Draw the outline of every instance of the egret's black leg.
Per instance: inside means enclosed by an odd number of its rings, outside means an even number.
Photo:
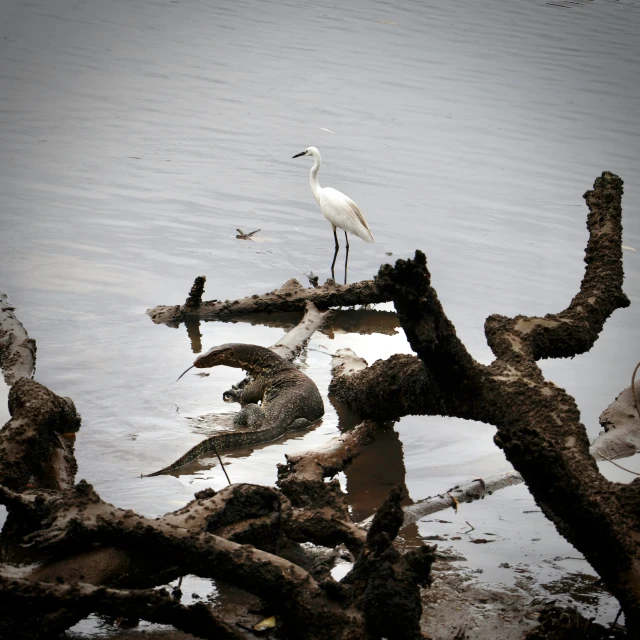
[[[349,249],[349,245],[346,231],[345,230],[346,248],[345,262],[344,271],[344,283],[346,286],[347,282],[347,273],[348,265]]]
[[[334,272],[335,264],[339,249],[339,246],[336,245],[333,258],[333,261],[331,265],[331,274],[334,281],[335,281],[335,274]]]
[[[339,249],[339,245],[337,237],[336,229],[335,225],[332,225],[335,243],[335,250],[331,267],[331,272],[333,280],[335,281],[335,276],[334,269],[337,256]]]

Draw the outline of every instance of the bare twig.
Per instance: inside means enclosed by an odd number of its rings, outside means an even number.
[[[597,454],[605,460],[609,462],[619,468],[631,474],[636,476],[640,476],[640,473],[635,472],[628,469],[617,463],[603,454],[601,451],[597,451]]]
[[[458,503],[470,502],[481,499],[497,490],[522,483],[523,479],[519,473],[513,471],[483,479],[475,479],[467,484],[454,487],[448,491],[433,497],[429,497],[407,506],[403,507],[404,517],[403,527],[411,524],[430,514],[452,507],[454,499]],[[360,528],[368,529],[373,518],[372,515],[358,524]]]
[[[468,522],[470,521],[465,521],[465,523],[471,528],[467,531],[463,532],[463,533],[467,534],[476,529],[475,528],[475,527]]]
[[[230,485],[232,484],[229,477],[224,464],[217,449],[214,443],[214,451],[216,455],[220,465],[224,473],[224,474],[228,481],[229,486]]]

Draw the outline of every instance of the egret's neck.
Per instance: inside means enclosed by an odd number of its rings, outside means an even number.
[[[314,163],[310,171],[310,183],[312,192],[316,200],[320,205],[320,197],[322,188],[319,184],[317,176],[320,166],[322,160],[318,157],[314,157]]]

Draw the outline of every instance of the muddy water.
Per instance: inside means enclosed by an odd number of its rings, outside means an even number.
[[[153,325],[143,312],[151,306],[183,302],[195,275],[207,275],[206,298],[228,299],[269,289],[311,270],[325,279],[333,253],[331,232],[308,191],[308,159],[290,157],[311,144],[323,151],[320,183],[341,188],[362,206],[377,243],[352,242],[349,279],[371,277],[381,263],[425,250],[439,294],[462,339],[481,362],[492,360],[482,332],[487,314],[542,314],[565,307],[580,283],[585,235],[583,193],[604,168],[625,178],[625,286],[633,307],[615,313],[592,352],[577,359],[542,363],[546,374],[576,396],[591,437],[597,435],[597,415],[625,385],[638,358],[640,242],[640,89],[638,83],[640,8],[635,2],[489,1],[470,3],[352,2],[345,9],[329,2],[237,2],[227,6],[202,0],[103,2],[96,0],[3,0],[0,10],[0,285],[38,345],[37,379],[58,393],[72,397],[84,418],[77,444],[80,473],[108,500],[153,516],[180,506],[203,486],[224,487],[225,479],[217,466],[188,475],[140,480],[139,475],[167,464],[202,437],[188,417],[228,409],[220,395],[239,375],[223,368],[173,381],[195,356],[187,330]],[[508,469],[488,426],[436,418],[406,418],[343,477],[358,515],[370,514],[391,484],[404,477],[414,499],[439,492],[463,480]],[[467,521],[502,540],[485,546],[459,541],[465,555],[491,579],[514,579],[499,563],[542,562],[576,554],[540,515],[523,486],[444,517],[453,524],[421,523],[420,534],[455,533]],[[284,453],[306,449],[338,433],[338,413],[328,401],[324,422],[311,433],[226,459],[232,480],[271,483]],[[348,345],[370,361],[409,349],[401,333],[357,335],[339,332],[315,337],[302,365],[325,393],[330,378],[328,352]],[[200,327],[202,348],[230,340],[272,345],[283,330],[262,325],[209,323]],[[260,231],[251,242],[236,239],[236,228]]]

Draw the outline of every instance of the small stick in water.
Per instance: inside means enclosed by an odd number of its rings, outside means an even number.
[[[215,447],[215,442],[214,445],[214,451],[220,463],[220,465],[228,481],[229,486],[230,485],[232,484],[228,475],[226,469],[224,465],[217,449],[217,447]]]

